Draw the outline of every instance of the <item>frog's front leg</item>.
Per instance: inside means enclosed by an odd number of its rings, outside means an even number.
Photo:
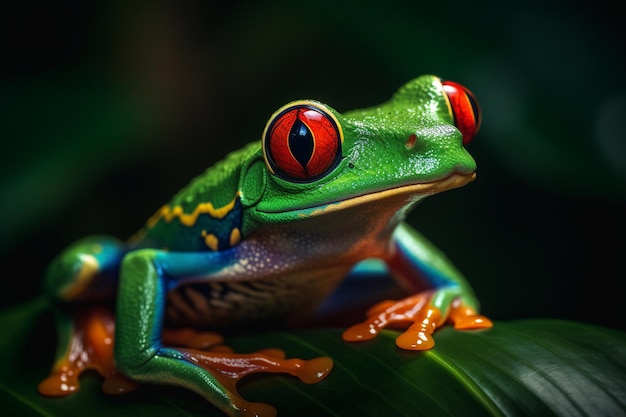
[[[390,325],[410,323],[410,327],[395,340],[398,347],[410,350],[425,350],[434,346],[432,333],[447,321],[452,322],[457,329],[473,329],[488,328],[493,325],[488,318],[478,314],[478,302],[469,285],[461,274],[447,259],[443,254],[422,236],[405,224],[401,224],[393,234],[390,252],[386,261],[392,275],[404,285],[417,293],[400,301],[384,301],[371,308],[367,313],[367,320],[351,327],[344,332],[343,339],[349,341],[358,341],[372,339],[384,328]]]
[[[114,353],[116,364],[123,373],[138,381],[158,384],[184,387],[198,393],[227,414],[232,416],[253,415],[273,415],[276,411],[268,405],[248,402],[239,396],[236,390],[236,383],[243,376],[257,372],[275,372],[288,373],[298,377],[304,382],[311,383],[321,380],[329,373],[333,362],[327,358],[319,358],[308,361],[282,358],[282,354],[274,350],[250,354],[239,354],[227,352],[205,352],[193,349],[168,347],[162,344],[162,332],[166,292],[186,278],[201,277],[208,280],[213,279],[232,265],[236,250],[222,252],[180,253],[146,249],[131,253],[124,259],[121,268]]]

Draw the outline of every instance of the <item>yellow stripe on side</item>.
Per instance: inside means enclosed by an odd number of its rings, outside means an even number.
[[[232,201],[223,207],[215,208],[211,202],[198,204],[192,213],[186,214],[181,206],[176,206],[172,208],[166,204],[158,210],[153,216],[149,218],[146,224],[148,228],[153,228],[162,217],[168,223],[172,221],[175,217],[179,218],[180,223],[186,226],[193,226],[200,214],[208,214],[215,218],[220,219],[224,218],[234,207],[236,200],[239,196],[239,192],[238,191]]]

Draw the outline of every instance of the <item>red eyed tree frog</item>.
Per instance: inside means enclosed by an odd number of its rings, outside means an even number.
[[[96,368],[104,377],[103,390],[112,393],[129,391],[139,382],[180,386],[196,392],[229,416],[272,415],[277,411],[267,404],[246,402],[237,392],[236,383],[243,376],[257,372],[287,372],[310,384],[324,379],[332,369],[331,358],[288,359],[276,348],[250,354],[236,354],[224,346],[220,335],[207,331],[257,323],[295,320],[311,312],[362,261],[377,257],[387,265],[389,273],[416,295],[397,301],[384,301],[371,309],[366,320],[344,331],[345,341],[369,340],[390,323],[413,323],[396,339],[399,348],[415,350],[432,348],[434,330],[449,321],[461,329],[490,327],[492,322],[477,313],[478,302],[462,275],[424,238],[403,221],[411,209],[426,196],[465,185],[475,178],[475,163],[464,147],[477,132],[482,117],[474,95],[461,85],[428,75],[409,81],[385,104],[341,114],[318,101],[302,100],[284,105],[270,117],[261,139],[233,153],[198,177],[156,212],[128,243],[100,235],[77,241],[53,260],[45,276],[44,291],[56,304],[59,335],[58,358],[49,376],[38,387],[43,395],[62,396],[77,390],[80,372]]]

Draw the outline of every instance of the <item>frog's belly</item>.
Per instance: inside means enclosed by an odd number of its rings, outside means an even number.
[[[302,272],[293,272],[288,275],[248,281],[215,281],[197,282],[183,285],[174,289],[168,293],[166,308],[166,324],[176,326],[192,326],[198,328],[213,328],[217,329],[231,326],[250,325],[257,323],[268,324],[279,324],[295,321],[308,315],[337,285],[349,271],[349,268],[338,267]]]

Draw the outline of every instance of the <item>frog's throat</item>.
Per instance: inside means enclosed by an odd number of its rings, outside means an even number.
[[[466,174],[456,173],[437,181],[425,183],[410,184],[355,196],[339,201],[326,203],[316,206],[305,208],[301,208],[289,211],[289,213],[294,214],[298,217],[305,218],[319,215],[323,215],[361,205],[366,204],[404,195],[407,197],[407,203],[417,201],[427,196],[456,188],[462,187],[476,178],[475,172]]]

